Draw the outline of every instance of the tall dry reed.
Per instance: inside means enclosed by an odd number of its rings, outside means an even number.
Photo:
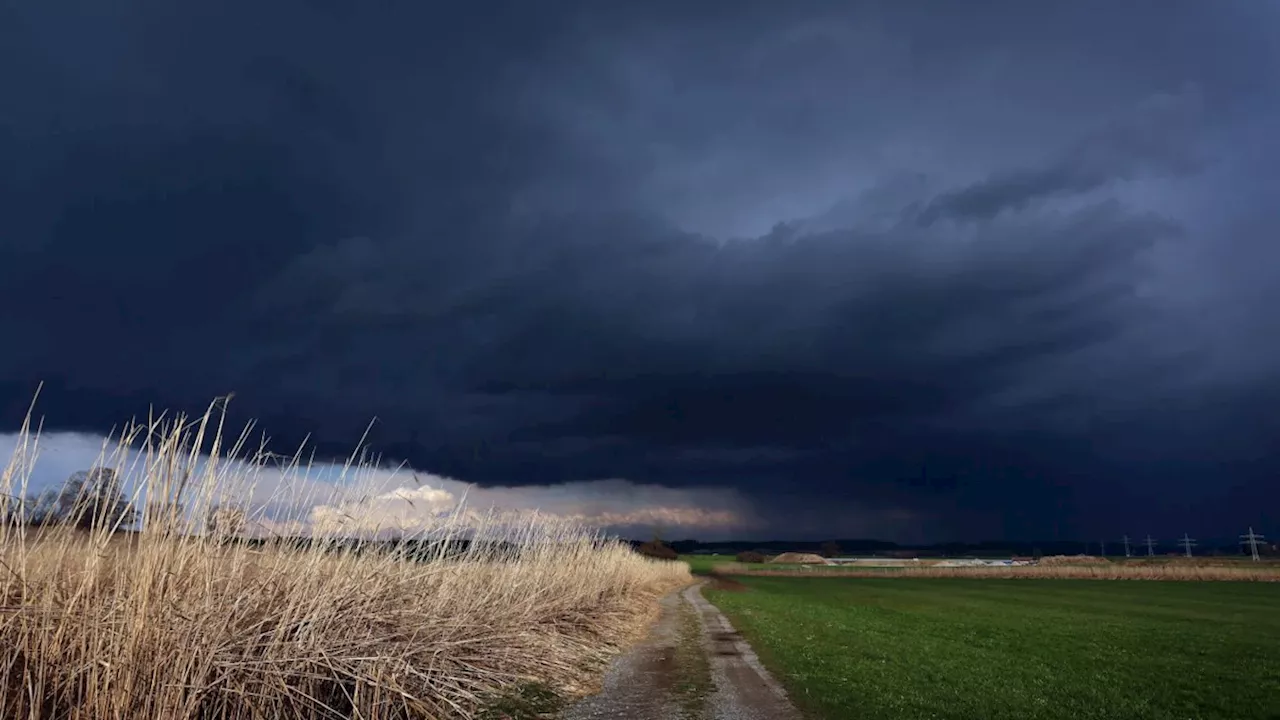
[[[270,456],[259,453],[232,463],[246,436],[226,447],[212,415],[192,421],[152,422],[124,433],[115,448],[104,448],[104,461],[132,462],[138,484],[131,485],[135,506],[183,507],[165,518],[150,509],[140,533],[25,527],[18,506],[0,530],[0,718],[107,720],[105,719],[466,718],[477,716],[491,699],[531,682],[571,695],[586,688],[607,657],[639,635],[655,611],[655,597],[690,580],[685,565],[643,559],[625,546],[573,525],[536,518],[501,518],[453,512],[406,540],[352,548],[340,533],[313,533],[302,542],[283,541],[266,532],[253,542],[207,534],[200,518],[215,506],[253,493],[252,478]],[[0,493],[13,497],[24,494],[39,435],[31,431],[0,479]],[[346,503],[341,512],[359,512],[360,503]],[[202,460],[200,448],[213,451],[214,461]],[[267,505],[289,505],[276,497]]]

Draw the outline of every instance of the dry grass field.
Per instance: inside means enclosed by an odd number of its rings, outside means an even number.
[[[685,564],[651,561],[579,527],[535,518],[497,521],[452,515],[416,539],[417,556],[398,551],[395,543],[356,553],[341,548],[336,538],[314,538],[308,543],[264,545],[212,537],[195,518],[237,480],[223,467],[198,463],[192,449],[218,432],[210,417],[137,430],[127,438],[147,444],[145,476],[133,497],[171,497],[181,491],[187,521],[150,522],[126,540],[106,528],[87,532],[55,528],[30,530],[16,513],[0,529],[0,717],[31,720],[364,718],[484,718],[495,703],[531,687],[562,697],[587,691],[607,658],[639,636],[653,615],[657,596],[690,580]],[[21,495],[37,438],[33,435],[0,480],[0,493]]]

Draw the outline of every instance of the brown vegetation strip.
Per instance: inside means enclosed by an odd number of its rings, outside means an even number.
[[[731,577],[716,575],[711,578],[710,585],[713,589],[731,592],[743,592],[748,590],[747,586]]]
[[[829,568],[820,571],[759,569],[741,565],[729,564],[716,566],[711,572],[721,576],[741,575],[782,577],[953,578],[1032,579],[1149,580],[1154,581],[1233,581],[1280,582],[1280,567],[1270,564],[1240,567],[1183,565],[1136,565],[1113,563],[1098,565],[1068,565],[989,567],[929,567],[892,569],[888,570]]]

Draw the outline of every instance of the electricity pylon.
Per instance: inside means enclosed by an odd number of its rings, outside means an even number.
[[[1253,530],[1250,526],[1248,533],[1240,536],[1242,544],[1249,544],[1253,561],[1260,561],[1260,556],[1258,550],[1258,542],[1265,539],[1264,535],[1256,534]]]
[[[1193,539],[1189,538],[1188,534],[1184,533],[1184,537],[1178,543],[1185,549],[1185,553],[1188,558],[1192,557],[1192,547],[1198,543]]]

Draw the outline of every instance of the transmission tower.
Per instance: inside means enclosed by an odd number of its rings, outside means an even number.
[[[1253,561],[1259,561],[1258,542],[1265,539],[1264,535],[1256,534],[1250,526],[1248,534],[1240,536],[1241,540],[1241,544],[1246,544],[1250,546]]]
[[[1130,540],[1126,534],[1122,539],[1124,547],[1125,557],[1131,557],[1130,544]]]
[[[1100,541],[1100,557],[1106,557],[1106,549],[1105,540]]]
[[[1155,540],[1149,535],[1145,538],[1145,542],[1147,549],[1147,556],[1154,556],[1154,550]]]
[[[1195,539],[1190,538],[1185,532],[1183,537],[1178,543],[1185,549],[1185,553],[1188,558],[1192,557],[1192,548],[1197,544]]]

